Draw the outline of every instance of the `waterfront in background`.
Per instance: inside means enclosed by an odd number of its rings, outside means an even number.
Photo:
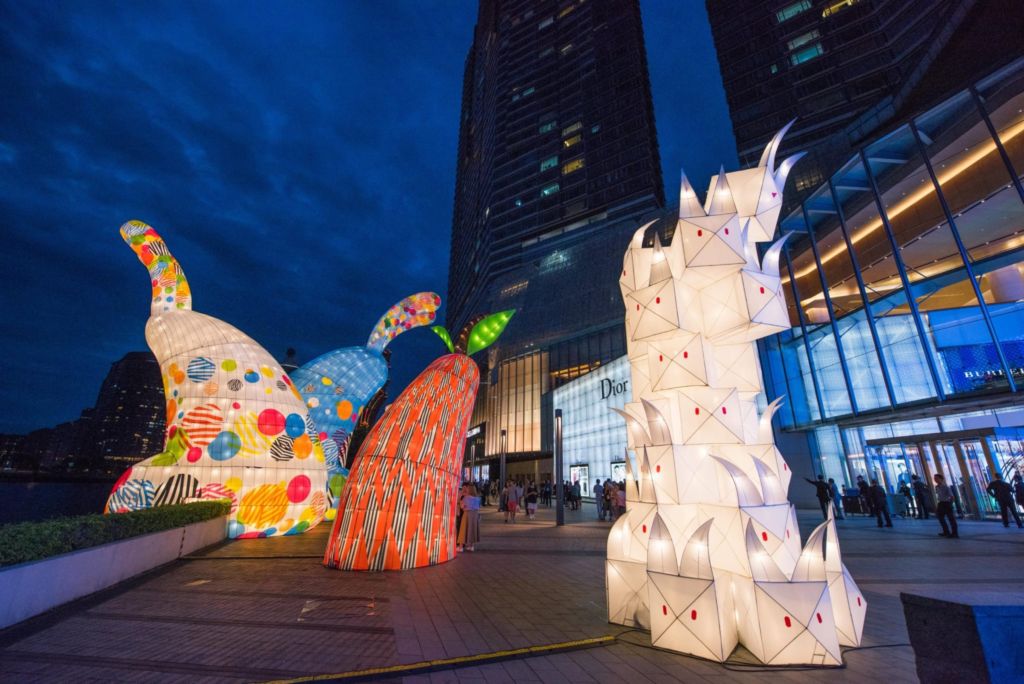
[[[17,522],[41,520],[57,517],[79,515],[102,512],[107,497],[114,481],[88,481],[84,480],[58,481],[0,480],[0,525]]]

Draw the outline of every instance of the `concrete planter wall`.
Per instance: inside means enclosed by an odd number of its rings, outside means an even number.
[[[227,531],[227,515],[210,520],[81,550],[0,570],[0,630],[63,604],[96,592],[225,539]]]

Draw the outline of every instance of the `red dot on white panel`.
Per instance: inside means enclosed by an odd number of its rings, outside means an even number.
[[[662,362],[663,360],[663,355],[659,354],[659,362]]]
[[[642,524],[642,532],[645,533],[647,532],[647,527],[645,523],[643,526]]]
[[[699,415],[700,413],[700,409],[701,408],[697,407],[695,409],[695,415]]]
[[[664,603],[662,606],[663,615],[667,615],[667,607]]]
[[[703,231],[699,229],[698,228],[697,235],[698,237],[702,237],[703,233]]]
[[[724,230],[725,235],[729,235],[729,230],[730,229],[726,228]]]
[[[726,414],[727,414],[727,408],[723,406],[722,408],[721,406],[721,411],[723,415]]]
[[[761,536],[762,536],[763,541],[767,542],[768,540],[768,536],[767,532],[763,531]]]
[[[816,617],[819,624],[821,624],[823,623],[823,619],[821,613],[816,613]]]
[[[659,298],[661,297],[656,297],[656,304],[660,304],[661,299]]]
[[[792,622],[790,617],[789,616],[785,616],[784,621],[786,627],[790,627],[792,626]]]
[[[697,618],[697,611],[694,609],[695,610],[691,610],[691,620],[694,620],[694,622]]]
[[[760,289],[760,293],[763,294],[765,293],[765,289],[762,285],[759,289]]]
[[[656,466],[656,472],[660,474],[661,468],[660,464]]]
[[[683,359],[688,358],[688,351],[684,351],[683,354]]]

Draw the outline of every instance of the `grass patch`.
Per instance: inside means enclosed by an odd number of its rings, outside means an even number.
[[[99,514],[59,518],[35,522],[24,522],[0,526],[0,567],[38,560],[90,547],[212,519],[228,514],[231,501],[221,500],[166,506],[109,515]]]

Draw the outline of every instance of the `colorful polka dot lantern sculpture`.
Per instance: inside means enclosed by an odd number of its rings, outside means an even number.
[[[480,381],[476,364],[466,355],[466,347],[454,345],[444,328],[435,328],[452,352],[432,362],[399,396],[370,431],[356,456],[350,478],[342,493],[324,559],[325,566],[349,570],[396,570],[441,564],[455,557],[455,519],[465,438]],[[469,324],[481,345],[485,329],[493,343],[514,312],[504,311]],[[458,338],[462,341],[473,337],[471,332]]]
[[[155,230],[144,223],[132,220],[121,227],[121,235],[149,270],[153,292],[150,318],[146,326],[146,338],[161,368],[167,404],[167,436],[164,451],[131,467],[114,486],[105,510],[110,514],[201,499],[230,499],[229,537],[243,538],[298,534],[316,525],[325,517],[327,470],[319,435],[308,416],[304,401],[278,363],[258,343],[227,323],[191,310],[191,297],[183,271]]]
[[[365,347],[349,347],[326,353],[291,373],[292,380],[305,401],[320,438],[329,472],[327,490],[328,501],[327,520],[335,519],[337,499],[348,476],[348,470],[344,467],[349,440],[367,403],[371,401],[387,380],[388,368],[382,353],[387,344],[399,334],[412,328],[431,324],[435,319],[435,313],[441,302],[440,296],[431,292],[421,292],[403,299],[386,312],[377,323]]]

